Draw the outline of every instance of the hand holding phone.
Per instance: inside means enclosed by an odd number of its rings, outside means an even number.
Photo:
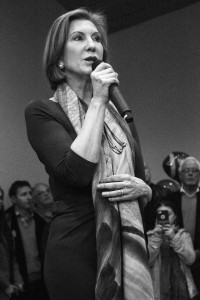
[[[164,236],[165,236],[170,240],[174,238],[175,234],[174,226],[169,224],[167,224],[163,226],[162,229]]]

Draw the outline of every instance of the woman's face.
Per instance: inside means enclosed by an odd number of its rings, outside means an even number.
[[[176,219],[176,215],[171,207],[162,205],[163,206],[161,206],[157,209],[157,213],[158,211],[162,211],[167,210],[169,215],[169,222],[171,225],[174,224],[174,223]]]
[[[68,79],[69,78],[87,76],[92,72],[92,66],[93,62],[90,58],[95,56],[98,59],[102,60],[103,56],[103,47],[101,41],[101,37],[95,25],[91,21],[82,19],[80,20],[75,20],[70,23],[67,41],[66,42],[64,51],[63,60],[65,68],[65,72]]]

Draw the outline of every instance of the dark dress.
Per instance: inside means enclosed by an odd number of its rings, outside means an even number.
[[[75,138],[76,134],[70,122],[58,104],[48,100],[45,102],[34,102],[28,105],[25,112],[28,137],[31,144],[41,161],[45,166],[46,170],[49,175],[49,183],[54,198],[53,219],[50,228],[44,267],[46,285],[52,300],[56,300],[95,299],[94,293],[94,289],[96,278],[96,253],[95,222],[91,191],[91,184],[96,165],[80,157],[70,150],[71,144]]]
[[[73,141],[76,137],[75,131],[68,118],[64,113],[59,104],[48,100],[49,101],[36,101],[29,104],[26,109],[25,113],[28,138],[39,159],[44,165],[46,170],[49,175],[49,183],[54,199],[53,220],[51,224],[45,260],[45,277],[46,285],[52,300],[90,300],[95,299],[96,265],[96,250],[95,221],[94,210],[92,201],[91,186],[92,181],[95,170],[97,164],[92,163],[82,158],[73,152],[70,148]],[[143,164],[141,168],[141,174],[143,171]],[[136,173],[140,171],[140,165]]]

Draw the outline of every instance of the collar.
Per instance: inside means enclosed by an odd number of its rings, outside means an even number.
[[[199,186],[197,186],[196,191],[195,190],[192,194],[188,194],[183,187],[184,186],[181,186],[180,191],[180,192],[185,194],[186,195],[190,198],[192,198],[195,194],[196,196],[197,191],[198,193],[200,189],[199,190]]]

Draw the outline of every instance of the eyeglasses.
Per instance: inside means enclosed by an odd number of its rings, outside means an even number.
[[[181,171],[181,172],[185,174],[187,174],[191,172],[192,173],[196,174],[200,172],[200,170],[195,168],[186,168]]]

